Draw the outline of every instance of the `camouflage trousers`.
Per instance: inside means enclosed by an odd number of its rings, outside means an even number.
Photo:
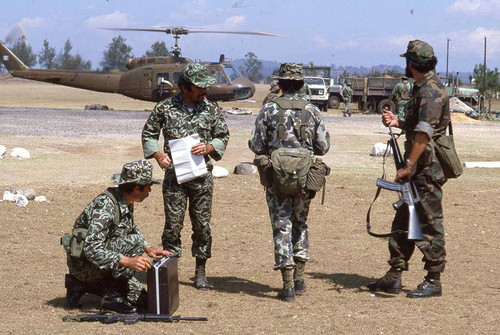
[[[311,201],[309,192],[294,196],[287,196],[279,194],[272,186],[266,189],[266,196],[272,228],[274,244],[275,265],[273,267],[274,270],[285,268],[295,268],[295,261],[299,260],[304,262],[309,261],[308,253],[309,249],[309,233],[307,223],[306,223],[309,211]]]
[[[393,235],[389,240],[390,261],[388,261],[391,267],[408,270],[408,262],[411,257],[416,245],[423,254],[424,269],[430,272],[443,272],[445,267],[446,259],[442,203],[442,191],[441,187],[446,179],[438,162],[436,161],[429,166],[418,171],[411,179],[417,188],[420,198],[420,202],[415,205],[417,211],[421,229],[427,240],[421,241],[408,241],[406,233]],[[409,214],[408,207],[405,205],[400,207],[397,211],[392,224],[392,230],[407,230],[408,226]]]
[[[97,284],[101,286],[106,290],[111,288],[122,287],[124,282],[126,283],[126,296],[129,301],[135,303],[143,289],[143,285],[134,276],[136,271],[119,265],[109,269],[101,269],[89,261],[85,258],[73,258],[68,255],[68,262],[69,272],[79,280],[86,283]],[[142,236],[137,234],[131,234],[123,238],[110,240],[106,244],[106,248],[115,252],[123,254],[124,256],[133,257],[142,255],[144,252],[144,240]]]
[[[406,118],[406,106],[409,101],[410,100],[404,100],[402,99],[397,101],[397,112],[398,110],[397,116],[398,120],[403,120],[403,122]]]
[[[351,100],[346,100],[344,101],[345,107],[343,114],[349,114],[349,112]]]
[[[204,259],[211,258],[211,249],[212,239],[210,225],[212,204],[213,186],[213,178],[210,172],[203,176],[179,185],[173,169],[167,169],[162,188],[164,201],[165,223],[162,239],[163,248],[172,252],[178,257],[181,257],[182,252],[181,241],[181,232],[183,225],[187,204],[189,199],[189,206],[188,210],[190,219],[192,226],[192,256],[197,258]]]

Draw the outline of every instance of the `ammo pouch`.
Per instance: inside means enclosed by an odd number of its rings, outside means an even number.
[[[267,155],[256,155],[254,159],[253,163],[257,168],[259,173],[260,181],[261,185],[267,188],[272,186],[273,184],[273,170],[272,166],[271,161]]]
[[[318,192],[323,187],[326,182],[326,176],[330,174],[330,168],[320,158],[316,158],[315,162],[311,165],[309,170],[307,174],[306,188],[311,191]]]
[[[452,126],[450,120],[449,127],[449,135],[444,135],[440,137],[434,139],[435,147],[435,152],[436,156],[440,163],[443,170],[444,175],[448,178],[458,178],[463,172],[463,168],[455,148],[454,144]]]
[[[87,229],[83,228],[74,228],[72,233],[66,233],[61,239],[61,244],[69,256],[77,258],[81,258],[83,254],[83,249],[85,240],[87,233]]]
[[[279,193],[285,195],[296,195],[303,191],[306,187],[307,177],[311,164],[311,156],[309,150],[302,148],[288,148],[282,147],[272,152],[271,157],[274,173],[273,177],[274,185]]]

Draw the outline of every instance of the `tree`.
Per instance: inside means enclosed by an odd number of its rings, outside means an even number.
[[[151,45],[151,49],[147,51],[146,52],[144,56],[149,57],[161,57],[170,56],[170,54],[165,44],[165,42],[160,42],[158,41]]]
[[[37,59],[36,55],[32,52],[32,47],[25,42],[24,38],[20,38],[12,45],[11,50],[23,63],[29,67],[30,67],[37,64]]]
[[[263,75],[261,72],[263,66],[262,63],[253,52],[248,52],[245,56],[246,60],[245,61],[245,66],[244,71],[243,71],[246,77],[253,82],[259,82],[263,79]]]
[[[55,68],[55,57],[56,55],[55,48],[49,46],[49,42],[45,39],[43,43],[43,47],[42,51],[38,53],[38,60],[39,64],[47,69],[51,69]]]
[[[69,39],[65,42],[65,45],[57,57],[55,63],[55,68],[59,69],[78,70],[90,70],[91,66],[91,61],[84,61],[78,53],[74,56],[69,53],[73,49]]]
[[[104,53],[104,57],[100,64],[104,71],[119,71],[126,72],[126,62],[131,56],[132,47],[126,44],[125,45],[126,39],[120,35],[117,37],[113,38],[111,43],[108,45],[108,49]]]
[[[484,92],[490,92],[490,94],[500,91],[500,77],[499,72],[497,67],[493,70],[486,68],[485,83]],[[481,91],[483,91],[483,74],[484,64],[476,64],[473,71],[473,75],[475,79],[475,87]]]

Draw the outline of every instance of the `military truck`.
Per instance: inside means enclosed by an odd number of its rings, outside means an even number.
[[[395,110],[394,102],[389,103],[388,98],[392,92],[393,88],[402,80],[400,78],[384,77],[346,77],[344,80],[346,84],[351,82],[351,87],[353,90],[353,102],[358,104],[358,109],[365,111],[374,111],[382,114],[382,108],[389,105],[391,110]]]
[[[309,95],[310,102],[317,106],[323,111],[327,111],[328,107],[328,85],[322,77],[311,77],[305,76],[304,79],[305,82],[308,86],[311,94]]]
[[[310,78],[322,78],[325,84],[325,89],[324,94],[319,103],[321,106],[322,110],[326,111],[328,107],[331,108],[338,108],[342,100],[342,85],[335,85],[334,81],[330,73],[331,70],[329,66],[314,66],[310,62],[307,67],[306,65],[303,69],[304,76]],[[318,91],[322,88],[317,87]],[[308,82],[308,84],[311,89],[311,86]]]

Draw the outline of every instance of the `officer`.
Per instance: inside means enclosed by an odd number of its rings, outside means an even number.
[[[269,92],[267,96],[265,98],[263,102],[263,106],[274,98],[280,95],[280,89],[278,85],[278,81],[277,80],[273,80],[270,84]]]
[[[142,143],[145,158],[155,158],[158,164],[165,172],[163,188],[165,223],[162,239],[163,247],[180,257],[182,252],[181,243],[181,235],[187,204],[189,199],[189,212],[193,233],[191,237],[193,242],[191,251],[196,260],[194,285],[199,289],[208,289],[212,288],[206,277],[206,262],[211,256],[212,237],[210,228],[213,188],[213,179],[212,174],[213,164],[209,159],[220,160],[224,154],[229,138],[229,131],[221,111],[217,105],[206,99],[207,88],[215,82],[214,78],[208,75],[205,66],[197,63],[188,63],[182,71],[178,83],[181,92],[158,103],[149,117],[142,131]],[[200,143],[193,145],[190,151],[193,155],[203,156],[207,165],[208,173],[190,181],[179,184],[171,160],[171,151],[169,145],[169,140],[183,138],[197,133],[200,139]],[[164,142],[164,147],[161,151],[158,145],[159,134],[163,132]]]
[[[353,85],[349,82],[348,82],[342,93],[345,106],[344,113],[343,111],[343,116],[346,117],[348,116],[351,117],[351,114],[349,110],[353,95],[353,91],[351,87]]]
[[[102,300],[102,308],[120,313],[136,313],[135,305],[146,306],[146,294],[142,284],[134,276],[137,271],[145,271],[150,267],[151,259],[142,255],[146,253],[150,258],[160,255],[171,255],[170,252],[152,247],[145,239],[134,222],[134,203],[143,201],[150,193],[152,184],[161,184],[158,180],[152,178],[152,163],[142,160],[137,160],[123,165],[122,172],[112,175],[112,181],[119,187],[109,188],[95,198],[84,210],[76,220],[74,227],[81,232],[86,231],[83,253],[79,256],[68,254],[68,265],[70,274],[66,276],[66,286],[67,290],[66,299],[70,308],[77,308],[82,306],[78,302],[81,296],[86,293],[91,293],[104,296]]]
[[[408,43],[407,51],[401,56],[406,58],[406,75],[414,79],[415,83],[411,99],[407,106],[407,114],[405,120],[398,119],[391,111],[384,110],[382,116],[383,125],[402,128],[406,132],[405,153],[405,166],[397,171],[396,182],[408,176],[416,186],[420,200],[416,205],[419,220],[425,239],[417,242],[408,240],[406,233],[394,235],[389,239],[389,247],[390,257],[389,261],[390,269],[382,278],[367,285],[370,291],[381,291],[397,293],[401,292],[401,279],[402,271],[408,271],[408,263],[416,245],[423,254],[424,269],[428,272],[423,281],[415,290],[408,292],[407,297],[414,298],[441,296],[442,290],[440,275],[444,270],[446,261],[442,203],[442,186],[446,181],[442,168],[434,153],[434,145],[432,139],[444,134],[450,119],[449,101],[445,88],[435,73],[435,68],[437,61],[432,46],[423,41],[413,40]],[[396,213],[392,225],[392,230],[407,230],[408,225],[409,213],[407,206],[401,206]]]
[[[323,155],[328,152],[330,145],[330,135],[317,107],[305,101],[298,94],[304,83],[302,64],[298,63],[281,63],[278,83],[283,95],[264,105],[256,119],[249,142],[249,147],[255,154],[271,156],[273,152],[281,147],[296,148],[305,148],[309,153],[312,161],[314,154]],[[275,185],[266,188],[266,195],[273,234],[275,257],[274,270],[281,270],[283,281],[283,288],[278,295],[278,299],[288,302],[295,301],[295,295],[301,295],[306,289],[304,278],[305,265],[308,260],[309,240],[307,221],[311,199],[315,194],[309,190],[305,190],[294,196],[280,194]]]
[[[391,93],[388,99],[389,103],[395,98],[398,111],[397,118],[404,121],[406,113],[405,109],[407,104],[410,100],[411,94],[412,94],[413,84],[408,81],[408,77],[404,74],[401,79],[401,82],[396,84]]]

